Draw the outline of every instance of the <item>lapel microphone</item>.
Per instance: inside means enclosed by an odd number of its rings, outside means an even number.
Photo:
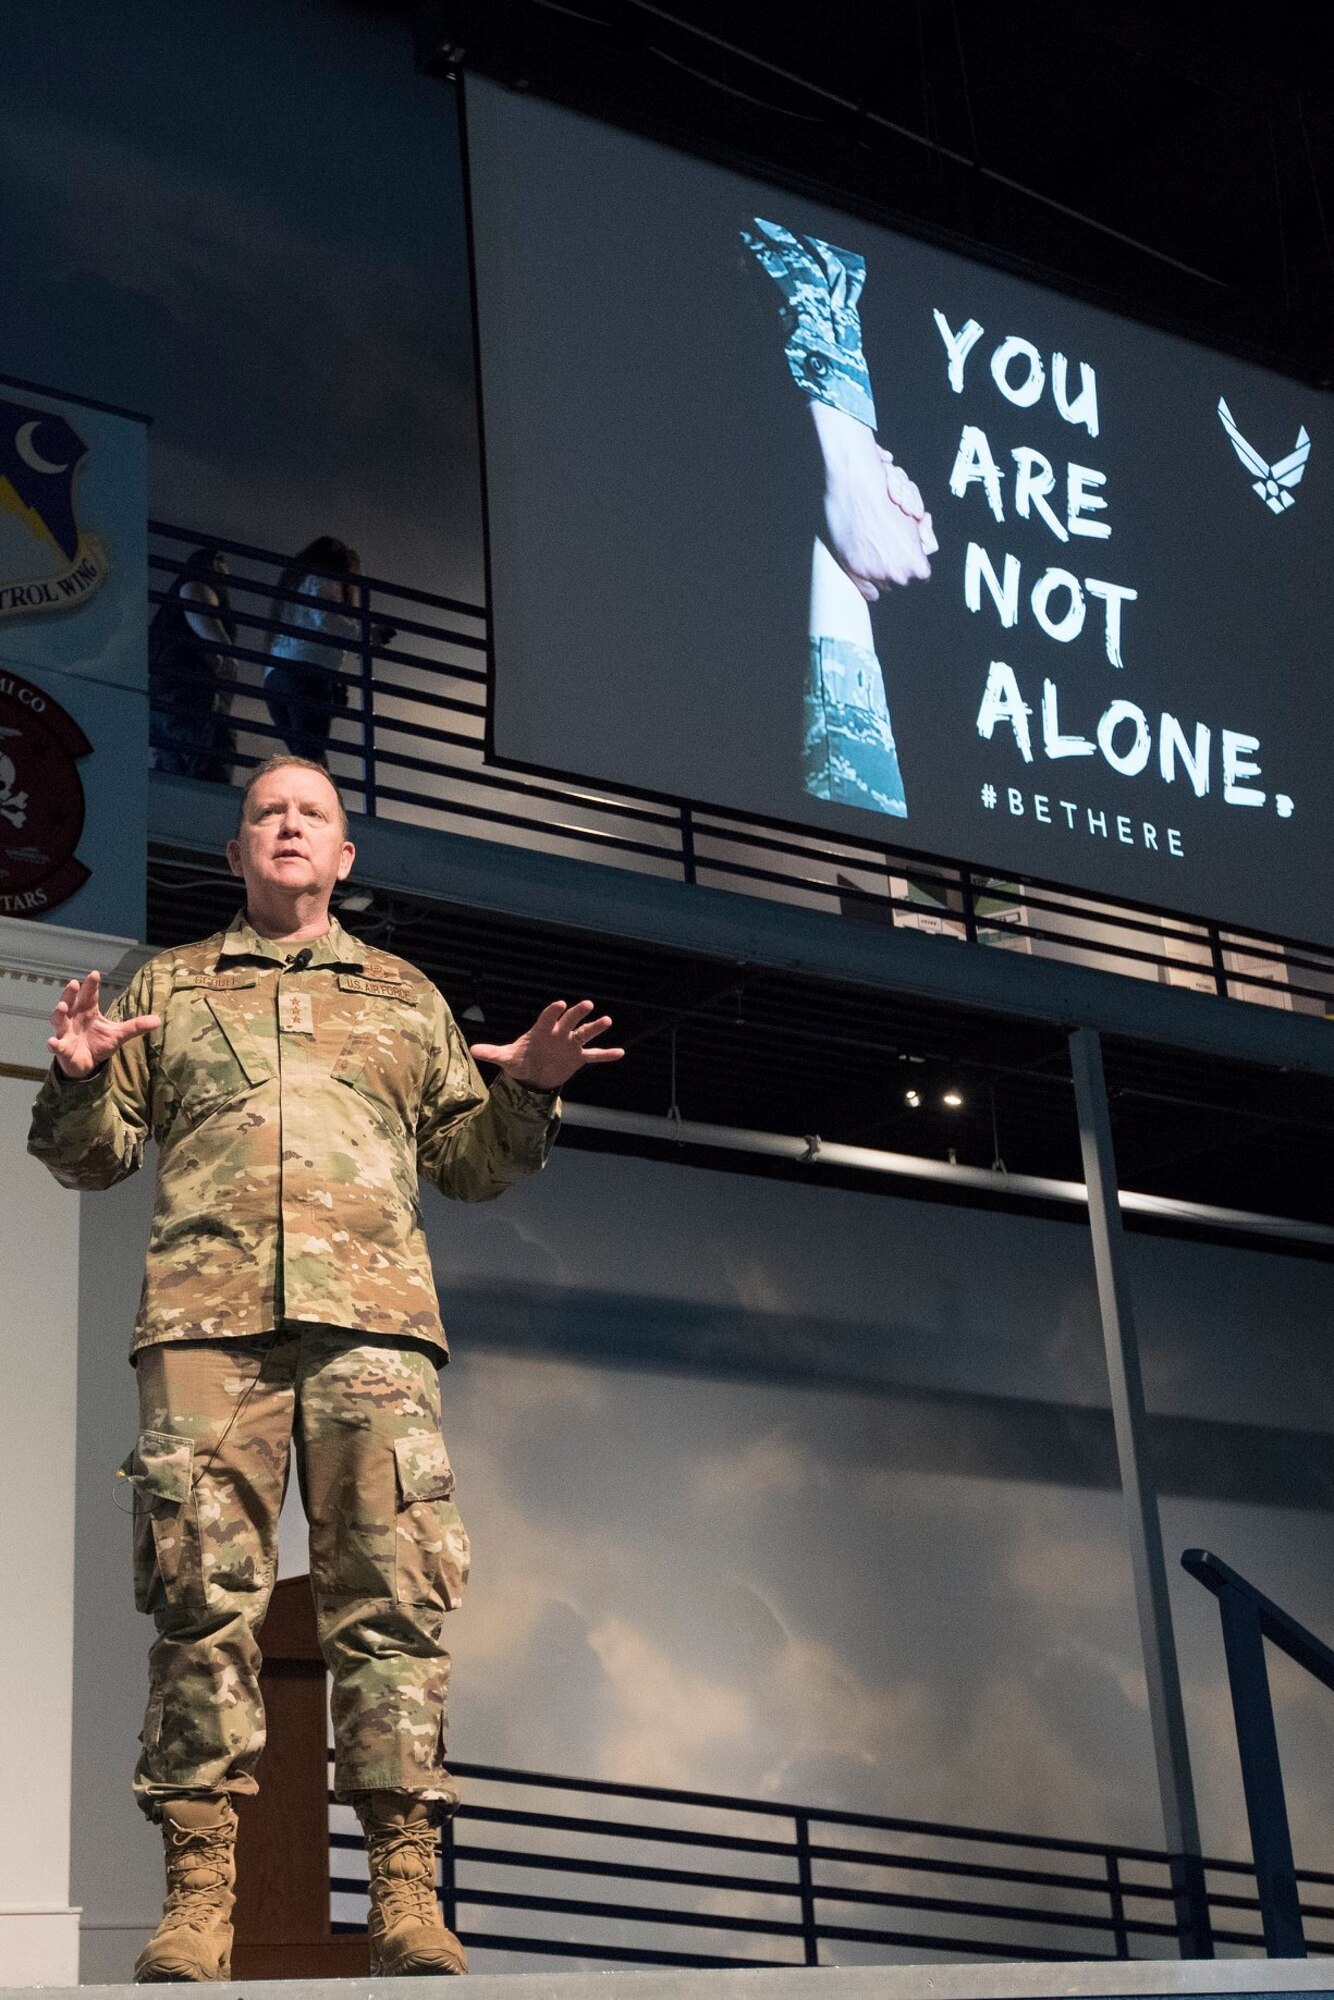
[[[289,971],[301,971],[308,968],[313,958],[313,950],[308,946],[302,948],[298,953],[288,960],[286,968]]]

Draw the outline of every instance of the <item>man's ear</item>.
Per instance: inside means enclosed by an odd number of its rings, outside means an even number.
[[[342,845],[336,879],[340,882],[346,880],[350,874],[355,861],[356,850],[351,842],[345,840]]]
[[[228,841],[225,852],[229,867],[234,876],[241,877],[243,873],[241,862],[241,851],[239,841],[234,837]]]

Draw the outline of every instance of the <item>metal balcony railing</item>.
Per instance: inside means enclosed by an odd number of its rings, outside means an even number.
[[[1272,1643],[1323,1685],[1334,1691],[1334,1651],[1215,1555],[1194,1548],[1183,1553],[1182,1566],[1218,1598],[1265,1944],[1270,1957],[1305,1958],[1308,1952],[1300,1885],[1308,1878],[1295,1868],[1264,1645]]]
[[[445,1831],[439,1885],[445,1920],[471,1950],[596,1961],[702,1967],[983,1958],[1040,1961],[1177,1957],[1198,1953],[1201,1912],[1185,1915],[1181,1869],[1162,1851],[655,1787],[608,1783],[461,1762],[451,1767],[464,1782],[465,1802]],[[1253,1873],[1244,1863],[1206,1858],[1202,1888],[1213,1943],[1243,1952],[1265,1949]],[[333,1929],[352,1933],[365,1927],[366,1883],[362,1846],[350,1809],[332,1804],[331,1883]],[[1324,1899],[1307,1903],[1306,1920],[1324,1928],[1324,1951],[1334,1950],[1333,1875],[1301,1871],[1296,1880]]]
[[[308,704],[352,811],[780,901],[861,920],[932,932],[970,946],[1019,950],[1263,1004],[1323,1014],[1334,1011],[1334,952],[1134,904],[1114,904],[1033,879],[983,877],[965,863],[920,858],[880,841],[819,836],[795,824],[747,816],[710,803],[543,779],[489,766],[485,754],[488,682],[486,616],[480,607],[376,578],[360,578],[351,636],[323,641],[302,633],[326,659],[327,679]],[[273,636],[289,630],[298,595],[276,588],[285,559],[276,552],[154,521],[150,523],[151,599],[161,606],[193,551],[208,547],[224,554],[235,637],[217,653],[220,675],[150,657],[151,744],[158,766],[231,783],[284,743],[265,699],[263,677]]]

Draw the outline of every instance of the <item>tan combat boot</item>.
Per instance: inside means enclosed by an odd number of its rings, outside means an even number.
[[[208,1982],[229,1980],[233,1930],[229,1920],[234,1903],[237,1817],[227,1796],[164,1799],[162,1813],[168,1895],[158,1930],[135,1962],[136,1983]]]
[[[445,1927],[436,1890],[437,1831],[432,1804],[407,1793],[362,1793],[353,1801],[366,1837],[369,1866],[370,1912],[368,1925],[372,1976],[393,1976],[467,1973],[467,1959],[459,1940]]]

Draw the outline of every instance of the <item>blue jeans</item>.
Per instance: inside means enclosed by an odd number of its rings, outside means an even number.
[[[346,706],[346,685],[341,676],[321,667],[294,662],[277,662],[266,671],[263,691],[272,721],[290,753],[321,763],[327,762],[327,748],[334,714]]]

